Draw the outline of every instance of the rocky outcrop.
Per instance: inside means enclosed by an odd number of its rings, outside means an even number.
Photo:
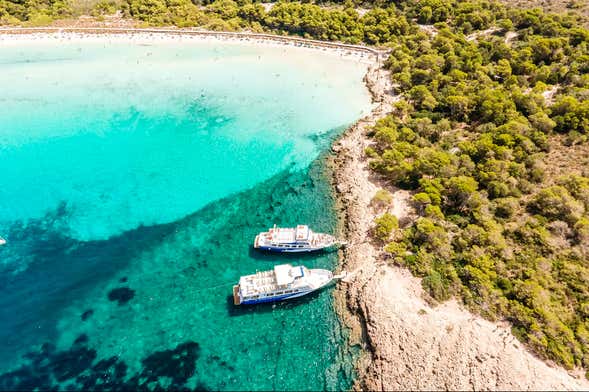
[[[371,346],[372,361],[357,384],[357,388],[371,390],[482,390],[587,390],[589,384],[583,379],[575,379],[562,369],[550,366],[527,351],[510,332],[509,325],[492,323],[475,316],[460,307],[454,300],[432,308],[422,299],[423,295],[419,279],[411,277],[407,270],[381,265],[374,270],[372,277],[363,276],[367,280],[350,288],[356,290]]]

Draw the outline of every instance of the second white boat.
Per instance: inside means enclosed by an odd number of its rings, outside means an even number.
[[[334,276],[331,271],[323,269],[308,269],[303,266],[293,266],[289,264],[276,265],[273,270],[258,272],[254,274],[240,277],[239,284],[233,287],[233,296],[235,305],[244,305],[280,301],[300,297],[318,290],[327,285],[335,278],[340,278],[340,276]]]

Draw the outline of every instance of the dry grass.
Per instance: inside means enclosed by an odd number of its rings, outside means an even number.
[[[573,174],[580,175],[589,176],[589,143],[583,143],[567,146],[564,144],[565,140],[564,136],[559,135],[551,137],[550,143],[551,151],[545,155],[543,161],[545,168],[546,177],[545,182],[549,184],[555,183],[560,177]]]

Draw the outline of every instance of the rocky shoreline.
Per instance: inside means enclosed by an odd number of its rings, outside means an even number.
[[[391,112],[395,99],[391,92],[390,77],[386,70],[373,65],[366,74],[365,83],[372,94],[375,105],[373,111],[348,129],[332,148],[334,153],[329,159],[338,210],[350,245],[340,253],[340,267],[353,275],[352,279],[339,285],[335,293],[336,308],[346,326],[351,329],[350,344],[360,344],[364,352],[357,364],[358,376],[354,386],[354,390],[455,390],[478,389],[503,390],[588,390],[589,383],[580,371],[569,371],[539,359],[529,352],[512,334],[508,322],[493,323],[467,312],[455,299],[433,307],[426,298],[421,286],[421,280],[412,276],[408,270],[389,265],[380,247],[372,241],[369,234],[375,217],[380,212],[371,205],[372,198],[378,189],[385,188],[393,194],[393,206],[388,210],[397,216],[402,226],[411,222],[415,217],[408,192],[389,187],[370,172],[364,150],[370,143],[366,133],[376,121]]]

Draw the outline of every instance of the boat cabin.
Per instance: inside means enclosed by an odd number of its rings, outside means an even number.
[[[278,286],[286,286],[290,285],[298,278],[304,277],[305,275],[303,266],[293,267],[289,264],[285,264],[283,265],[277,265],[274,267],[274,271],[276,278],[276,282]]]
[[[274,227],[269,230],[269,235],[271,243],[275,244],[286,245],[291,245],[295,244],[308,245],[309,243],[309,237],[310,231],[307,225],[298,225],[295,229],[291,228],[278,228]]]

